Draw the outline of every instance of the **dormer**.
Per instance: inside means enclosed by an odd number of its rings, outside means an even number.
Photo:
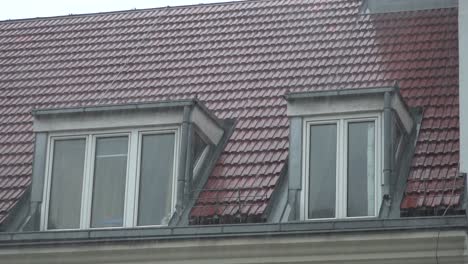
[[[414,144],[406,144],[415,127],[415,120],[400,95],[398,88],[392,87],[382,88],[348,89],[329,91],[320,91],[300,93],[291,93],[286,95],[290,125],[290,151],[288,173],[288,190],[287,220],[304,220],[385,217],[394,196],[398,196],[394,188],[399,174],[395,165],[406,150],[402,149]]]
[[[36,136],[32,192],[31,197],[32,206],[39,212],[29,220],[33,230],[53,230],[136,227],[147,226],[164,226],[176,223],[190,198],[194,182],[201,172],[201,167],[212,157],[214,147],[219,144],[224,132],[223,124],[197,100],[180,100],[149,103],[56,109],[41,109],[33,111],[34,121],[34,131]]]

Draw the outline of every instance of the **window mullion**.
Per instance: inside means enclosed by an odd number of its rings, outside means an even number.
[[[43,199],[42,212],[43,212],[41,216],[41,227],[43,230],[47,230],[48,226],[47,226],[49,210],[50,196],[52,176],[51,170],[52,164],[51,160],[53,159],[54,143],[54,139],[50,137],[49,137],[48,141],[47,150],[47,163],[45,177],[45,181]]]
[[[302,203],[302,207],[300,211],[301,215],[300,214],[300,219],[308,219],[308,206],[309,200],[308,202],[309,187],[308,189],[309,183],[309,163],[310,141],[310,135],[309,137],[311,126],[309,123],[305,122],[303,126],[303,134],[302,143],[303,141],[302,150],[303,159],[302,166],[302,176],[301,174],[303,184],[302,185],[302,191],[301,195]]]
[[[377,217],[380,207],[380,198],[382,197],[382,193],[383,183],[381,175],[383,175],[382,170],[382,162],[383,158],[382,145],[383,133],[381,116],[378,116],[376,120],[375,131],[375,158],[376,163],[375,164],[375,211],[374,213]]]
[[[339,178],[340,180],[341,168],[341,154],[342,150],[341,137],[342,130],[341,125],[341,120],[336,121],[337,131],[337,135],[336,142],[337,140],[336,163],[336,182],[335,180],[336,187],[336,191],[335,212],[335,218],[340,218],[341,216],[341,184]]]
[[[86,146],[85,163],[85,167],[83,180],[83,184],[81,214],[81,220],[80,222],[81,228],[89,228],[90,224],[91,214],[92,189],[93,181],[93,176],[94,154],[94,138],[89,134],[86,138]]]
[[[124,227],[131,227],[135,226],[135,217],[136,211],[135,206],[137,197],[136,196],[137,177],[136,176],[137,172],[138,150],[138,141],[139,135],[138,130],[132,130],[129,136],[129,147],[128,164],[126,180],[125,191],[124,221]]]
[[[339,154],[340,166],[340,171],[337,177],[337,181],[340,188],[339,193],[339,212],[338,214],[340,218],[346,218],[347,198],[347,172],[346,174],[347,166],[347,146],[348,142],[347,137],[347,124],[346,120],[342,119],[338,122],[340,122],[340,139],[339,137],[340,142],[341,150]]]

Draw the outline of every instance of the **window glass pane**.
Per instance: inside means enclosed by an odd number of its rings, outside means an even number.
[[[336,124],[328,124],[326,125],[314,125],[310,127],[310,143],[309,188],[309,199],[308,218],[335,218],[336,184],[336,152],[337,128]]]
[[[80,217],[83,177],[86,139],[72,139],[70,140],[58,140],[54,141],[53,159],[51,175],[51,185],[49,209],[48,222],[48,229],[71,229],[80,227]]]
[[[395,133],[394,138],[394,144],[392,145],[394,153],[394,160],[397,161],[400,155],[402,147],[403,134],[402,129],[399,124],[399,123],[395,118],[394,120],[394,129]]]
[[[193,160],[192,164],[195,166],[201,156],[207,145],[200,136],[196,133],[194,133],[193,142],[192,154]]]
[[[127,170],[128,137],[118,137],[96,138],[96,148],[94,170],[94,178],[91,221],[91,227],[118,227],[123,225],[123,219],[125,192],[125,185]]]
[[[156,225],[167,224],[170,218],[170,214],[172,207],[173,170],[174,156],[174,140],[175,136],[172,132],[171,134],[143,135],[142,138],[141,150],[140,173],[139,205],[138,210],[138,225]]]
[[[374,206],[375,202],[375,127],[373,120],[372,122],[360,122],[348,124],[348,157],[347,161],[348,165],[347,204],[347,216],[351,217],[362,216],[371,216],[375,214]]]

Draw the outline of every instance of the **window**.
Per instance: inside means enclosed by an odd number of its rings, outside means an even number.
[[[394,143],[393,147],[394,155],[394,160],[397,161],[398,161],[403,149],[404,130],[403,130],[402,126],[399,121],[395,118],[393,122],[394,122],[394,126],[393,124],[394,130]]]
[[[193,174],[195,176],[199,175],[199,172],[201,168],[201,165],[208,154],[209,148],[208,150],[208,145],[205,141],[199,134],[199,133],[195,132],[193,136],[192,156]]]
[[[379,204],[380,184],[379,170],[380,164],[380,114],[374,115],[350,115],[332,119],[305,119],[304,143],[305,160],[303,164],[304,174],[303,185],[305,190],[303,195],[304,215],[306,219],[322,219],[356,217],[369,217],[376,216]]]
[[[101,228],[165,225],[169,221],[174,209],[176,183],[175,185],[176,160],[178,129],[174,128],[161,130],[148,129],[144,128],[119,131],[111,131],[82,134],[68,134],[52,133],[49,138],[49,148],[44,196],[42,220],[42,227],[47,230],[60,229]]]

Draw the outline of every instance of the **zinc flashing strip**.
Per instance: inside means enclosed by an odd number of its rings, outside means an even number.
[[[34,116],[59,115],[64,114],[95,113],[93,112],[119,111],[131,110],[148,109],[153,109],[164,108],[179,107],[190,106],[195,104],[195,100],[177,100],[173,101],[163,101],[143,103],[133,104],[127,104],[105,105],[84,107],[72,108],[56,108],[40,109],[36,109],[32,110],[33,117]]]
[[[122,228],[110,229],[99,229],[67,231],[26,232],[6,233],[0,233],[0,246],[5,247],[12,247],[24,245],[54,244],[96,243],[101,241],[112,242],[155,240],[190,239],[265,236],[269,237],[295,234],[323,234],[367,232],[414,231],[453,230],[466,230],[467,220],[465,216],[448,216],[444,217],[422,217],[391,219],[373,219],[322,221],[308,221],[267,224],[245,224],[169,227],[139,228],[126,229]]]
[[[319,98],[323,97],[346,96],[360,95],[377,94],[382,94],[386,92],[394,92],[400,90],[396,87],[375,87],[373,88],[367,88],[347,89],[331,90],[323,91],[301,92],[297,92],[289,93],[285,95],[285,99],[289,101],[294,100],[300,99]]]
[[[192,106],[196,105],[201,111],[219,127],[223,127],[221,120],[216,117],[202,102],[197,99],[190,99],[186,100],[170,100],[153,102],[149,102],[129,104],[102,105],[83,107],[61,108],[33,109],[31,112],[34,117],[40,118],[41,116],[62,115],[68,115],[88,113],[110,112],[115,111],[149,110],[155,109],[168,108],[178,108],[188,106]]]

